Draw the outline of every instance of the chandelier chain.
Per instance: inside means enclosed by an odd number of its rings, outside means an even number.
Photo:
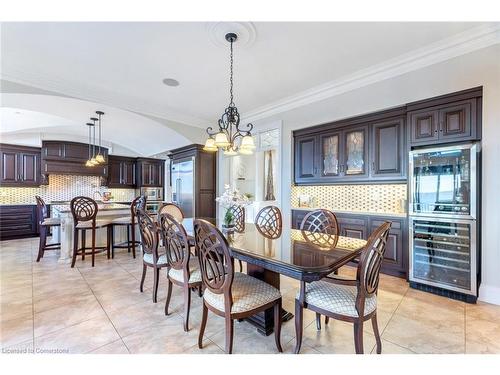
[[[231,40],[230,43],[230,102],[229,106],[232,107],[234,107],[233,96],[233,40]]]

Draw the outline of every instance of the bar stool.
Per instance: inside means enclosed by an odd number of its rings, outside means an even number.
[[[73,268],[76,261],[77,255],[82,255],[82,262],[85,258],[85,255],[92,255],[92,268],[95,264],[95,254],[107,251],[107,258],[110,259],[111,221],[103,219],[96,220],[98,209],[97,203],[92,198],[81,196],[71,199],[70,206],[74,221],[73,252],[71,267]],[[106,246],[96,246],[96,229],[106,228],[107,234]],[[92,236],[92,240],[91,247],[86,247],[86,230],[91,230]],[[81,240],[81,247],[78,247],[79,237],[80,231],[82,235]]]
[[[114,259],[114,248],[127,248],[129,253],[132,251],[133,258],[136,259],[136,245],[140,245],[140,241],[136,240],[136,236],[137,212],[138,209],[145,209],[146,201],[146,196],[140,196],[135,198],[132,202],[130,207],[131,211],[131,216],[121,217],[117,218],[111,221],[111,258]],[[121,243],[115,244],[114,230],[116,226],[126,226],[127,232],[127,240]]]
[[[48,217],[48,212],[47,207],[44,201],[40,196],[36,196],[37,208],[37,215],[40,233],[39,250],[36,262],[39,262],[41,258],[43,258],[45,250],[57,250],[61,248],[60,243],[51,243],[47,244],[46,241],[52,227],[60,227],[60,218],[52,218]]]

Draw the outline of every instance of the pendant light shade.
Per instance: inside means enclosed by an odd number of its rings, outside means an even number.
[[[213,138],[209,137],[206,141],[203,150],[205,151],[214,152],[218,150],[217,146],[215,145],[215,141]]]
[[[101,147],[102,127],[102,117],[100,116],[104,115],[104,112],[100,111],[96,111],[96,113],[98,116],[99,136],[99,141],[98,152],[95,158],[96,162],[99,164],[103,164],[106,162],[104,157],[101,152]]]
[[[230,146],[230,142],[229,141],[226,134],[222,132],[220,132],[215,135],[215,142],[214,142],[217,147],[226,147]]]
[[[238,152],[232,147],[227,148],[224,152],[224,155],[229,156],[234,156],[238,154]]]
[[[247,135],[242,138],[240,148],[243,149],[247,149],[252,150],[256,148],[253,137],[251,135]]]

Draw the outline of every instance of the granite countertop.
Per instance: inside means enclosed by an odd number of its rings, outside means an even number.
[[[101,211],[110,211],[125,210],[129,210],[130,206],[124,204],[110,203],[101,203],[103,204],[98,204],[98,210]],[[64,213],[71,212],[70,205],[68,204],[51,204],[51,208],[56,211],[60,213]]]
[[[405,213],[375,212],[353,211],[340,210],[330,209],[332,212],[342,214],[362,215],[371,216],[384,216],[393,217],[406,218],[407,214]],[[315,207],[292,207],[292,210],[313,211],[312,210],[320,209],[321,208]],[[330,208],[325,208],[328,209]]]

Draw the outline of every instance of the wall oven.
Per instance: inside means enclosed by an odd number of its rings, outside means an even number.
[[[480,173],[480,146],[475,143],[411,150],[409,157],[410,178],[409,195],[410,284],[414,287],[445,295],[470,302],[475,302],[479,285],[480,255],[479,227],[480,209],[480,196],[478,192]]]
[[[151,187],[142,187],[139,192],[146,197],[146,212],[151,213],[157,213],[159,208],[163,202],[163,188]]]

